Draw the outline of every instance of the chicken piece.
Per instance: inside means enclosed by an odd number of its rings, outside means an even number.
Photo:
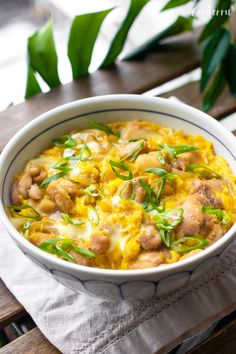
[[[168,257],[169,252],[157,251],[143,251],[136,260],[130,264],[129,269],[141,269],[152,268],[157,266],[165,262],[165,261]]]
[[[28,239],[29,239],[30,242],[38,246],[40,244],[45,241],[55,238],[55,235],[44,232],[39,232],[35,231],[30,234]]]
[[[57,207],[56,203],[52,200],[47,198],[43,198],[37,205],[36,207],[38,211],[49,215],[54,213],[57,209]]]
[[[219,182],[212,182],[216,180],[203,181],[198,179],[193,182],[190,192],[190,194],[194,194],[194,195],[198,194],[199,195],[195,197],[199,199],[199,202],[201,197],[202,201],[202,205],[212,205],[213,207],[222,209],[223,207],[223,203],[221,199],[215,197],[213,193],[215,192],[213,191],[218,191],[219,186]]]
[[[46,177],[47,179],[47,173],[44,168],[43,166],[38,163],[31,162],[29,165],[28,169],[28,173],[31,177],[34,183],[41,184]]]
[[[42,191],[38,186],[37,184],[33,184],[32,186],[31,184],[31,187],[29,191],[29,198],[33,199],[34,200],[41,200],[43,196],[43,192]]]
[[[12,186],[11,193],[11,199],[13,204],[16,205],[21,205],[23,200],[28,198],[28,194],[31,188],[32,184],[32,178],[26,173],[27,174],[23,174],[18,180],[15,180]]]
[[[47,193],[50,197],[56,204],[59,210],[60,211],[66,213],[73,213],[74,205],[74,203],[71,198],[76,196],[79,192],[79,188],[77,187],[76,183],[66,180],[62,179],[58,179],[56,180],[51,182],[47,188],[46,191]]]
[[[140,141],[131,142],[127,144],[126,144],[120,148],[119,153],[120,158],[123,158],[127,156],[133,152],[135,153],[141,146],[141,143],[143,143],[143,146],[140,152],[145,152],[147,149],[147,145],[146,141],[142,140],[138,140]]]
[[[151,128],[144,125],[143,124],[142,122],[135,121],[131,121],[127,123],[127,124],[121,131],[121,136],[122,140],[127,141],[131,139],[147,138],[151,136],[153,136],[153,132]]]
[[[181,156],[174,159],[171,164],[172,168],[177,169],[182,171],[186,171],[188,165],[194,163],[198,163],[200,159],[200,155],[198,151],[191,151],[193,152],[188,152],[181,154]]]
[[[209,243],[210,244],[214,243],[217,240],[223,235],[225,231],[224,231],[223,227],[215,215],[205,214],[204,213],[203,221],[200,232],[202,235],[208,239]]]
[[[95,253],[97,255],[103,254],[107,252],[110,246],[110,236],[113,229],[112,225],[106,224],[102,224],[98,226],[91,235],[90,238],[90,247],[91,251]]]
[[[132,198],[135,201],[138,203],[143,203],[145,199],[146,195],[146,191],[143,188],[140,183],[140,179],[144,180],[144,182],[147,182],[147,177],[145,176],[141,176],[143,177],[138,177],[133,179],[130,181],[122,183],[119,189],[120,193],[120,196],[124,199],[128,200]]]
[[[160,161],[157,156],[157,152],[153,151],[155,152],[150,152],[147,154],[143,154],[139,155],[135,162],[136,165],[138,169],[141,173],[144,173],[146,169],[151,168],[161,168],[167,170],[165,171],[169,171],[170,170],[170,166],[167,163],[163,164]]]
[[[93,267],[94,265],[94,258],[90,258],[77,253],[76,251],[72,250],[69,251],[69,252],[75,259],[77,264],[85,266],[88,266]]]
[[[182,235],[186,236],[195,235],[199,234],[201,225],[203,221],[202,205],[201,204],[194,196],[188,196],[182,206],[183,210],[183,219],[181,223],[178,227],[177,229],[179,234]]]
[[[160,236],[159,230],[156,227],[154,223],[148,223],[150,224],[145,224],[143,225],[141,230],[140,237],[139,241],[142,248],[146,250],[154,250],[159,248],[162,244],[162,240]]]

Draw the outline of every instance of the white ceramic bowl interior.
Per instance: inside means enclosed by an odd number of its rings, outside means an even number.
[[[104,270],[76,265],[56,258],[40,250],[29,242],[17,232],[7,217],[4,206],[10,202],[10,189],[14,176],[21,171],[26,162],[48,147],[53,138],[64,135],[74,129],[88,128],[88,121],[109,122],[138,119],[155,122],[194,135],[201,135],[213,142],[216,154],[224,156],[228,161],[232,169],[236,174],[236,141],[234,136],[215,120],[202,112],[183,104],[165,99],[134,95],[111,95],[85,99],[67,104],[54,109],[35,119],[18,132],[7,145],[2,153],[0,163],[1,172],[0,179],[0,191],[1,195],[0,210],[1,217],[10,235],[23,252],[37,264],[65,285],[76,291],[85,291],[96,296],[112,299],[144,299],[157,296],[174,290],[194,280],[213,266],[219,257],[232,240],[236,232],[236,224],[219,240],[206,250],[192,257],[177,263],[150,269],[140,270]]]

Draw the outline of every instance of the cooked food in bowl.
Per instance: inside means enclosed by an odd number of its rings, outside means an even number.
[[[90,129],[74,131],[53,140],[51,146],[26,164],[23,171],[15,177],[11,192],[11,205],[7,206],[12,223],[23,236],[42,250],[67,261],[92,267],[112,269],[142,269],[173,263],[202,251],[223,236],[236,220],[236,178],[224,157],[215,155],[212,143],[199,136],[193,136],[151,122],[135,120],[108,124],[90,122]]]

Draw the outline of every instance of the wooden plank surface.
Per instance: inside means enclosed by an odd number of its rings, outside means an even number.
[[[175,96],[184,102],[196,108],[200,109],[202,104],[202,97],[199,91],[199,81],[195,82],[191,82],[181,87],[166,93],[163,97]],[[218,120],[236,111],[236,99],[231,94],[227,88],[216,102],[216,103],[208,112],[208,114],[214,117]]]
[[[11,107],[0,113],[1,135],[0,147],[2,148],[11,137],[24,125],[40,114],[56,106],[82,98],[98,95],[120,93],[142,93],[174,78],[198,67],[200,59],[200,49],[195,43],[198,31],[193,33],[189,33],[167,40],[165,44],[161,46],[158,52],[150,54],[139,60],[133,61],[122,61],[108,69],[99,70],[91,75],[65,85],[57,87],[46,94],[40,94],[21,104]]]
[[[35,328],[25,334],[14,341],[5,346],[1,349],[0,350],[0,354],[58,354],[60,353],[43,335],[38,328]]]
[[[0,329],[12,322],[14,321],[18,318],[26,314],[26,311],[22,306],[10,292],[0,278]]]
[[[236,338],[235,340],[236,332],[236,319],[235,319],[229,323],[218,331],[196,347],[192,349],[189,353],[190,354],[235,354],[236,352]]]

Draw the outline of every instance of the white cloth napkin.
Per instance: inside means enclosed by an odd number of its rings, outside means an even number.
[[[66,288],[27,259],[8,236],[4,228],[0,223],[0,276],[11,291],[32,317],[42,332],[63,354],[88,354],[97,353],[110,354],[120,354],[131,353],[142,354],[163,353],[171,349],[177,344],[208,327],[211,323],[230,312],[236,305],[235,291],[236,287],[236,239],[219,258],[215,267],[192,285],[183,288],[170,295],[144,303],[111,302],[91,297],[82,293],[78,294]]]

